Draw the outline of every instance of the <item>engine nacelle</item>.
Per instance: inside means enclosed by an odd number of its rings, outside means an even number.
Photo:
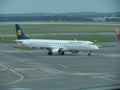
[[[70,50],[70,52],[74,53],[78,53],[80,51],[76,50]]]
[[[60,51],[60,49],[52,49],[52,53],[55,54],[59,53]]]

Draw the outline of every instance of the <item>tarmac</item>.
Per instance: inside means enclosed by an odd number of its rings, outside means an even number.
[[[102,48],[98,51],[93,52],[91,56],[87,56],[87,52],[80,52],[76,54],[69,53],[65,53],[64,57],[59,55],[48,56],[47,54],[48,50],[20,50],[16,48],[17,44],[13,43],[14,44],[6,43],[1,43],[0,46],[0,90],[111,90],[120,88],[120,44],[118,44],[114,42],[109,42],[111,43],[101,43],[107,46]]]

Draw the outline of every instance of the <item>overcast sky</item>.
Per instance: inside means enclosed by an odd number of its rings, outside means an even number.
[[[119,5],[118,4],[120,0],[0,0],[0,14],[6,13],[10,14],[11,13],[42,13],[40,12],[45,13],[54,13],[71,12],[87,12],[85,11],[94,12],[109,12],[120,11]]]

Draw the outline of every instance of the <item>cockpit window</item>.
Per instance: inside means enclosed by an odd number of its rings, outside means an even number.
[[[96,45],[93,43],[89,43],[89,45]]]

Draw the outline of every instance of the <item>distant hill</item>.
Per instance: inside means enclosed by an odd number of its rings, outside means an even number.
[[[114,12],[106,13],[92,12],[71,12],[67,13],[30,13],[16,14],[0,14],[0,16],[82,16],[85,17],[83,16],[94,17],[110,17],[115,16],[120,17],[120,12]]]
[[[0,14],[0,22],[11,21],[91,21],[94,19],[92,18],[103,17],[107,17],[108,20],[110,16],[111,17],[115,17],[113,18],[120,17],[120,12],[114,12],[106,13],[90,12],[70,12],[68,13],[28,13],[24,14],[26,13],[22,14]]]

